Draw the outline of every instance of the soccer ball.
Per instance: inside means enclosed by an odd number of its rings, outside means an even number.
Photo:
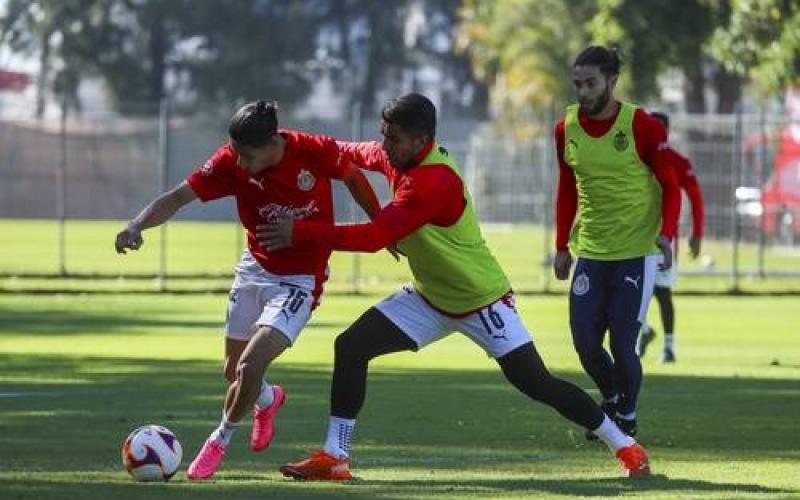
[[[182,448],[174,433],[162,426],[156,425],[146,425],[136,429],[130,433],[123,443],[121,452],[123,464],[134,479],[141,481],[167,481],[173,476],[180,466],[182,457]]]

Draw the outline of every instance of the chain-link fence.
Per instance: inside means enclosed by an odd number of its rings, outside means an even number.
[[[703,255],[695,263],[681,255],[681,270],[686,276],[709,278],[695,281],[699,288],[720,289],[762,288],[766,286],[776,289],[797,288],[796,278],[800,278],[800,123],[792,123],[780,111],[729,115],[675,115],[672,120],[670,139],[673,146],[691,160],[703,193],[705,212],[705,234]],[[547,234],[545,246],[549,245],[553,216],[553,199],[558,175],[550,129],[542,127],[549,133],[521,144],[487,126],[481,133],[473,136],[467,157],[468,177],[482,221],[532,223],[542,226]],[[685,237],[691,230],[691,207],[684,195],[681,217],[681,232]]]
[[[136,255],[118,259],[112,248],[114,234],[151,199],[182,180],[226,139],[226,126],[231,110],[177,115],[164,103],[159,117],[125,118],[87,112],[65,120],[0,119],[0,227],[6,235],[0,249],[0,288],[7,290],[53,289],[186,290],[224,289],[244,242],[232,199],[207,204],[191,203],[163,228],[148,231],[146,247]],[[682,257],[681,269],[691,290],[710,291],[737,289],[799,290],[800,265],[800,145],[793,149],[792,125],[778,112],[722,116],[673,116],[671,140],[674,146],[692,160],[703,190],[706,213],[706,238],[702,257],[693,263]],[[551,130],[552,117],[544,117],[540,136],[528,141],[515,141],[488,125],[442,116],[439,125],[439,139],[460,162],[491,245],[518,290],[539,291],[560,287],[550,280],[549,259],[552,246],[553,200],[557,174]],[[393,287],[409,275],[404,265],[394,265],[388,257],[335,254],[329,288],[349,292],[382,286]],[[351,117],[337,122],[294,121],[292,109],[280,109],[281,125],[345,139],[379,139],[377,120],[354,109]],[[364,218],[342,185],[334,185],[337,221],[352,221]],[[379,176],[369,176],[384,202],[389,196],[387,185]],[[684,235],[692,224],[686,202],[682,214]]]
[[[237,221],[234,199],[228,198],[209,203],[192,203],[180,211],[168,224],[145,232],[146,246],[141,255],[121,260],[109,254],[115,233],[157,195],[174,186],[200,165],[227,139],[227,124],[232,110],[217,112],[206,110],[190,115],[170,112],[169,104],[164,102],[159,116],[144,118],[124,118],[103,113],[85,112],[62,119],[0,119],[0,225],[10,237],[0,248],[0,277],[6,290],[31,289],[107,289],[116,287],[120,289],[200,289],[225,287],[244,245],[244,234]],[[293,119],[294,109],[282,107],[279,113],[281,125],[346,140],[359,139],[380,140],[378,116],[364,116],[356,106],[347,118],[336,122]],[[328,284],[345,291],[356,291],[374,279],[362,276],[362,256],[335,256],[337,271]],[[457,157],[463,158],[465,141],[474,126],[474,120],[442,118],[443,137]],[[334,182],[335,213],[338,222],[363,220],[365,216],[340,182]],[[366,173],[383,202],[390,198],[388,185],[379,174]]]

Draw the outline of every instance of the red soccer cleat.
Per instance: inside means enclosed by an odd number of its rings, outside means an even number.
[[[627,477],[635,478],[649,476],[650,472],[649,460],[645,449],[637,443],[620,449],[615,453],[626,472]]]
[[[306,459],[281,466],[279,470],[284,476],[299,480],[319,480],[326,481],[347,480],[354,479],[349,469],[349,459],[345,457],[338,458],[330,455],[323,450],[316,450]]]

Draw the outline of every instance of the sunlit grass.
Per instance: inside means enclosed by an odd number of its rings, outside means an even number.
[[[247,449],[249,424],[239,430],[216,480],[203,484],[188,483],[182,471],[168,484],[139,484],[131,481],[119,463],[119,443],[132,428],[144,423],[160,423],[176,431],[185,449],[184,466],[219,419],[224,383],[221,373],[222,329],[226,295],[0,296],[0,498],[371,498],[538,498],[613,497],[749,499],[800,497],[800,437],[796,423],[800,410],[800,340],[792,313],[800,304],[797,298],[678,297],[677,365],[657,363],[659,337],[644,360],[646,376],[640,404],[641,438],[652,454],[655,477],[646,481],[626,481],[605,446],[585,443],[581,429],[562,420],[551,409],[531,403],[506,383],[493,361],[458,334],[416,353],[395,354],[376,360],[371,368],[368,400],[360,416],[354,443],[354,470],[361,479],[348,484],[294,483],[281,477],[276,467],[320,446],[326,424],[333,338],[381,296],[327,296],[297,344],[270,368],[269,378],[286,386],[290,399],[279,415],[277,435],[270,451],[255,455]],[[566,296],[519,297],[519,308],[550,370],[597,394],[579,366],[568,332]]]
[[[162,288],[187,291],[224,290],[229,287],[234,265],[240,254],[244,240],[238,222],[170,222],[166,230],[164,265],[169,278],[165,283],[154,277],[161,269],[161,228],[145,231],[145,246],[140,250],[120,257],[113,249],[114,236],[124,225],[123,221],[66,221],[64,266],[68,273],[106,275],[111,279],[41,278],[23,278],[19,276],[34,274],[59,275],[60,265],[57,222],[52,220],[17,220],[1,219],[0,233],[7,236],[0,248],[0,274],[11,275],[0,279],[0,290],[24,290],[105,291],[156,291]],[[509,276],[515,289],[522,291],[565,291],[567,283],[554,280],[548,259],[552,248],[552,229],[531,225],[486,225],[483,230],[489,245]],[[374,291],[387,292],[411,277],[406,264],[394,262],[387,252],[372,254],[333,253],[330,264],[330,278],[326,286],[331,292]],[[703,258],[693,261],[688,256],[685,242],[680,249],[680,266],[685,272],[680,278],[678,291],[726,292],[733,287],[733,247],[730,241],[706,240],[703,245]],[[800,292],[800,277],[772,277],[763,280],[758,274],[760,258],[757,245],[744,242],[739,248],[739,276],[736,285],[745,291],[764,292],[779,290]],[[800,267],[800,248],[767,247],[763,259],[765,272],[796,272]],[[209,275],[202,279],[180,278],[180,275]],[[137,275],[149,275],[147,279],[137,279]]]

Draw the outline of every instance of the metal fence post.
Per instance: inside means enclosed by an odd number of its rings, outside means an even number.
[[[164,97],[160,102],[159,125],[159,137],[158,141],[159,155],[158,167],[159,177],[159,187],[161,194],[167,190],[169,161],[169,103],[168,98]],[[167,224],[166,222],[160,226],[160,233],[161,239],[160,243],[159,262],[158,281],[159,291],[164,292],[167,288],[166,284],[167,272]]]
[[[737,292],[739,288],[740,269],[739,268],[739,255],[741,235],[741,223],[739,210],[735,201],[732,204],[732,236],[731,240],[732,244],[732,291]],[[736,108],[733,155],[734,175],[731,176],[735,184],[741,185],[742,177],[742,151],[741,153],[743,130],[743,121],[742,102],[738,101]],[[735,185],[731,187],[735,190]]]
[[[765,265],[765,250],[766,242],[764,229],[764,225],[766,218],[763,201],[763,192],[766,182],[766,163],[767,159],[766,150],[767,144],[766,137],[766,122],[764,104],[760,109],[759,134],[762,146],[757,149],[759,155],[757,180],[759,189],[759,202],[761,206],[761,213],[759,217],[758,240],[758,256],[757,260],[758,270],[758,276],[762,279],[766,278]]]
[[[545,195],[546,205],[543,211],[544,218],[543,223],[543,256],[542,260],[543,276],[543,291],[547,293],[550,289],[550,265],[553,259],[551,241],[554,213],[555,191],[555,187],[554,183],[557,182],[558,175],[547,176],[548,181],[545,186]],[[555,102],[552,100],[545,114],[546,127],[543,127],[543,150],[542,159],[544,172],[559,171],[553,156],[553,151],[554,145],[549,142],[549,132],[552,128],[555,117]]]
[[[353,104],[351,111],[351,139],[357,141],[362,139],[363,127],[362,107],[360,101]],[[352,253],[351,292],[355,294],[360,294],[361,290],[360,286],[361,282],[361,254],[357,252]],[[353,223],[357,222],[357,210],[356,203],[351,199],[349,200],[350,212],[350,219]]]
[[[60,142],[59,157],[59,164],[57,172],[57,206],[58,228],[59,273],[62,277],[67,275],[66,260],[66,193],[67,171],[67,123],[68,107],[66,93],[62,98],[60,114],[60,125],[59,136]]]

